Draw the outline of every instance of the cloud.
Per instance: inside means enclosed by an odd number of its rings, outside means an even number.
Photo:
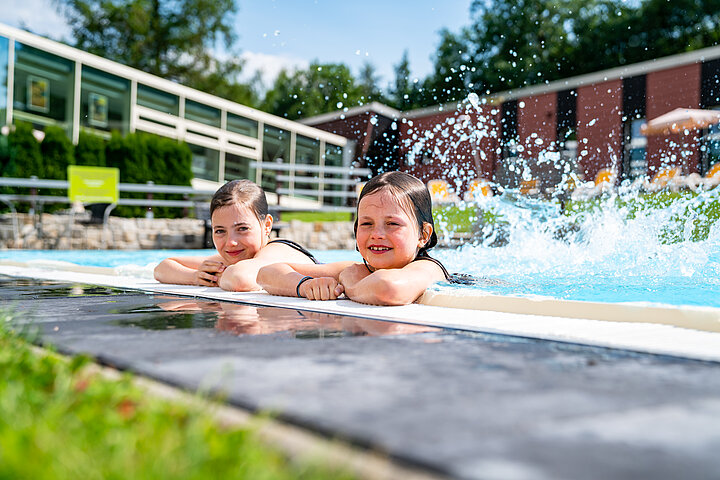
[[[308,68],[309,64],[308,60],[290,57],[251,52],[242,52],[241,57],[244,61],[243,73],[240,79],[242,81],[246,81],[253,77],[258,72],[260,72],[263,88],[267,89],[271,88],[273,83],[281,71],[285,69],[289,71]]]
[[[34,33],[54,39],[70,38],[70,29],[66,22],[64,17],[59,13],[55,3],[50,0],[3,0],[4,5],[0,11],[0,22],[18,28],[26,28]]]

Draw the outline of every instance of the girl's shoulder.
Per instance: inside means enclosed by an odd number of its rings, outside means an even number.
[[[426,253],[417,256],[411,263],[422,261],[427,261],[431,262],[437,266],[441,270],[443,275],[446,280],[449,280],[451,277],[444,265],[438,260],[430,256]]]
[[[278,247],[283,248],[289,248],[300,253],[304,255],[311,260],[315,264],[319,263],[315,257],[306,249],[298,243],[291,240],[283,239],[274,239],[267,243],[266,247],[273,246],[273,249]]]

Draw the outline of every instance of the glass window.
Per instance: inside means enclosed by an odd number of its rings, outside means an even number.
[[[645,118],[639,118],[637,119],[633,119],[631,122],[631,138],[644,137],[641,133],[641,129],[642,125],[646,123],[646,122]]]
[[[213,181],[219,181],[219,151],[192,144],[188,144],[192,153],[192,172],[194,177],[197,178]]]
[[[231,132],[242,134],[254,138],[258,138],[258,122],[232,113],[227,113],[227,130]]]
[[[325,167],[341,167],[343,164],[343,148],[335,145],[326,144],[325,155]],[[346,197],[324,196],[324,204],[336,206],[344,205],[347,201]],[[324,190],[329,192],[340,191],[350,191],[350,187],[345,185],[333,183],[325,183]],[[335,173],[325,173],[323,178],[330,181],[343,179],[344,175]]]
[[[255,175],[254,169],[251,169],[250,164],[253,160],[246,157],[235,155],[230,153],[226,153],[224,179],[226,182],[231,180],[240,179],[250,179],[254,181]]]
[[[138,83],[137,92],[137,104],[149,108],[176,116],[179,115],[179,98],[175,95],[144,85]]]
[[[83,127],[105,131],[115,130],[125,134],[129,129],[130,91],[130,80],[83,65],[81,81],[81,103],[80,122]]]
[[[74,90],[74,62],[38,49],[16,42],[15,57],[13,113],[14,118],[31,122],[37,127],[53,124],[61,126],[70,134],[72,126],[72,117]]]
[[[280,165],[285,164],[289,164],[290,158],[290,142],[291,136],[289,131],[270,126],[265,126],[264,130],[262,162]],[[272,192],[276,192],[278,188],[287,188],[289,182],[276,180],[278,175],[289,176],[289,171],[283,171],[273,170],[262,168],[261,185],[265,190]]]
[[[0,126],[5,125],[7,113],[7,91],[9,51],[9,42],[7,38],[0,36]]]
[[[319,141],[297,134],[296,141],[295,165],[319,165]],[[319,172],[313,171],[306,171],[298,169],[295,173],[294,189],[299,190],[310,190],[317,191],[319,188],[318,177],[319,179]],[[298,196],[317,200],[317,195],[298,194]],[[310,178],[316,180],[309,182],[303,181],[304,178]]]
[[[186,100],[185,105],[185,118],[200,123],[219,128],[221,125],[221,113],[219,109],[205,105],[201,103],[190,100]]]

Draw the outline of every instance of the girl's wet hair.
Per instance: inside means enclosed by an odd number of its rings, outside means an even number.
[[[358,199],[358,206],[364,197],[381,190],[387,190],[396,197],[401,206],[413,213],[418,223],[419,232],[423,231],[423,224],[428,223],[432,228],[431,237],[419,251],[417,256],[421,256],[437,244],[437,236],[435,232],[431,197],[427,187],[422,181],[413,176],[403,172],[392,171],[384,173],[374,177],[367,182],[363,188]],[[357,237],[358,221],[357,214],[354,225],[354,232]]]
[[[252,210],[262,224],[268,214],[268,206],[265,193],[263,189],[255,183],[249,180],[232,180],[219,188],[215,193],[212,198],[210,206],[210,215],[219,208],[239,203],[248,207]]]

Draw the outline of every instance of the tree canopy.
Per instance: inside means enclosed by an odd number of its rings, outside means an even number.
[[[232,22],[238,8],[233,0],[55,0],[59,9],[65,16],[70,26],[76,47],[101,56],[180,83],[244,103],[257,101],[257,94],[252,85],[242,85],[235,81],[242,68],[242,64],[232,52],[232,46],[237,39]],[[230,51],[229,60],[218,59],[212,52],[216,46],[223,46]]]
[[[346,64],[313,62],[307,69],[283,71],[261,97],[259,76],[244,83],[237,80],[243,64],[232,47],[237,40],[233,27],[233,19],[238,12],[235,0],[55,0],[68,19],[77,47],[163,77],[288,118],[295,119],[378,101],[403,110],[439,104],[464,98],[471,92],[486,93],[532,85],[715,45],[720,41],[720,0],[473,0],[468,16],[468,25],[459,31],[441,30],[433,60],[433,72],[424,78],[413,78],[407,50],[395,66],[395,77],[384,92],[379,86],[375,66],[366,62],[355,77]],[[228,60],[220,60],[212,54],[218,44],[226,46]]]

